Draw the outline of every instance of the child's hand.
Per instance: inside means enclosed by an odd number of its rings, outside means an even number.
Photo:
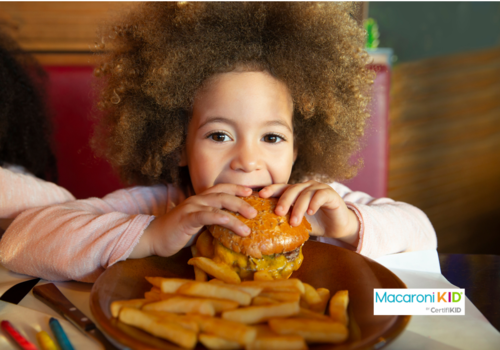
[[[328,185],[315,181],[309,181],[293,185],[285,184],[273,184],[262,189],[258,194],[263,198],[276,197],[280,196],[275,212],[278,215],[285,215],[293,204],[293,208],[290,217],[290,226],[298,226],[305,215],[312,227],[312,235],[324,236],[338,239],[352,245],[356,246],[358,242],[359,224],[358,220],[354,212],[348,209],[345,203],[335,190]]]
[[[216,224],[227,228],[239,235],[244,236],[250,234],[250,229],[237,218],[220,210],[225,209],[239,213],[249,219],[257,216],[257,211],[249,204],[237,196],[245,197],[253,193],[251,189],[243,186],[231,184],[219,184],[199,194],[192,196],[164,215],[153,220],[146,230],[129,258],[140,258],[152,255],[167,256],[173,255],[185,246],[187,242],[205,226]]]

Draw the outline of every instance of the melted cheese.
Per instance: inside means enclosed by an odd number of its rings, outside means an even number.
[[[224,263],[230,266],[234,271],[238,273],[243,280],[253,279],[254,272],[263,270],[267,271],[276,279],[285,279],[289,278],[291,274],[301,266],[303,260],[302,247],[300,249],[299,254],[296,259],[289,262],[283,254],[269,255],[265,255],[260,259],[248,257],[240,253],[237,253],[223,246],[218,240],[214,239],[214,256],[213,260],[218,263]]]

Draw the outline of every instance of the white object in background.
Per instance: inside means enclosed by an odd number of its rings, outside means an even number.
[[[396,269],[420,271],[441,274],[440,264],[437,250],[432,250],[418,251],[412,252],[393,254],[380,257],[374,260],[389,269],[396,268]]]

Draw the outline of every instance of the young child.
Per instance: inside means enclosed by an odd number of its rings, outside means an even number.
[[[0,243],[0,259],[4,265],[14,271],[55,280],[73,279],[92,282],[107,267],[121,260],[152,255],[170,256],[189,244],[205,225],[216,224],[224,226],[245,237],[249,230],[237,219],[219,210],[225,208],[251,219],[257,213],[240,198],[257,189],[262,197],[280,197],[276,212],[280,216],[292,210],[291,225],[297,225],[305,214],[313,226],[313,235],[325,237],[369,257],[405,251],[436,248],[435,232],[425,214],[410,205],[385,198],[375,199],[366,194],[352,191],[335,181],[353,176],[358,165],[349,163],[349,158],[356,150],[365,125],[372,73],[366,68],[368,57],[363,50],[364,32],[350,16],[350,5],[342,3],[148,3],[136,9],[102,34],[102,39],[98,46],[112,52],[95,73],[106,78],[99,106],[107,112],[95,135],[94,146],[119,170],[123,180],[143,186],[117,191],[101,199],[95,198],[28,210],[15,219]]]
[[[44,92],[45,75],[43,70],[32,56],[22,50],[13,39],[0,31],[0,211],[0,235],[20,212],[33,207],[58,203],[75,199],[69,192],[51,182],[43,180],[57,181],[57,173],[56,160],[50,145],[51,135],[51,126],[44,100]]]

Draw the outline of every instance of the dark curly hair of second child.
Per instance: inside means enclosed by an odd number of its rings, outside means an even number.
[[[0,167],[5,164],[21,166],[31,173],[39,178],[57,182],[57,166],[51,143],[52,133],[52,126],[45,100],[46,73],[34,58],[27,52],[21,49],[19,45],[7,34],[0,32]]]

